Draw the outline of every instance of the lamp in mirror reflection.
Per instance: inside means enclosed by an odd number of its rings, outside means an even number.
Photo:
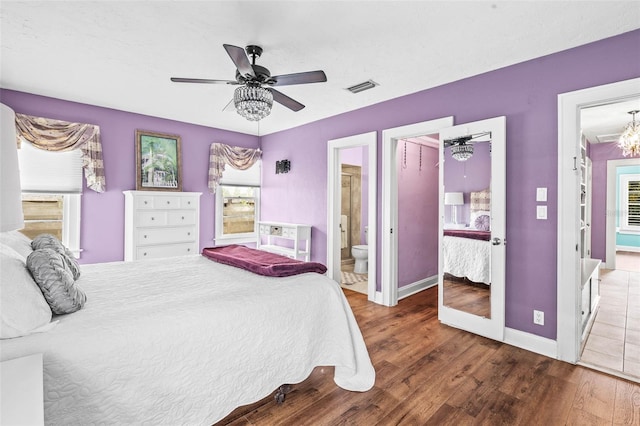
[[[458,224],[457,206],[464,205],[463,194],[462,192],[446,192],[445,195],[444,204],[451,206],[451,219],[453,224]]]
[[[288,173],[290,170],[291,165],[289,160],[285,159],[285,160],[276,161],[276,174],[284,173]]]
[[[636,122],[635,115],[640,112],[640,109],[627,112],[633,117],[631,122],[627,125],[619,139],[618,145],[622,151],[624,156],[640,156],[640,125]]]

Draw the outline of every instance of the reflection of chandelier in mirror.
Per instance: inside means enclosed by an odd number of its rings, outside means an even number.
[[[238,114],[250,121],[259,121],[270,114],[273,103],[273,96],[270,90],[263,88],[259,85],[249,83],[245,86],[238,87],[235,91],[234,96],[234,105]]]
[[[618,145],[623,152],[623,156],[640,156],[640,126],[635,119],[635,115],[640,112],[640,110],[635,110],[627,112],[633,116],[632,121],[626,127],[619,139]]]
[[[473,145],[469,144],[468,146],[465,142],[459,144],[455,144],[451,146],[451,151],[452,157],[458,161],[465,161],[472,157],[474,150]]]

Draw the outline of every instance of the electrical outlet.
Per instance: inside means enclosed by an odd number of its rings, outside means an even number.
[[[534,324],[543,325],[544,325],[544,312],[542,311],[534,310],[533,313],[533,320]]]

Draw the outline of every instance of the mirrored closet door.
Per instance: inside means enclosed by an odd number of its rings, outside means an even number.
[[[439,292],[439,320],[446,324],[501,341],[504,337],[505,275],[506,157],[505,116],[453,126],[440,131],[440,167]]]

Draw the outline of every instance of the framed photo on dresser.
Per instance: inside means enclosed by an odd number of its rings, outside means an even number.
[[[181,165],[181,138],[177,135],[164,134],[148,131],[136,130],[136,190],[152,190],[175,191],[182,191]]]

